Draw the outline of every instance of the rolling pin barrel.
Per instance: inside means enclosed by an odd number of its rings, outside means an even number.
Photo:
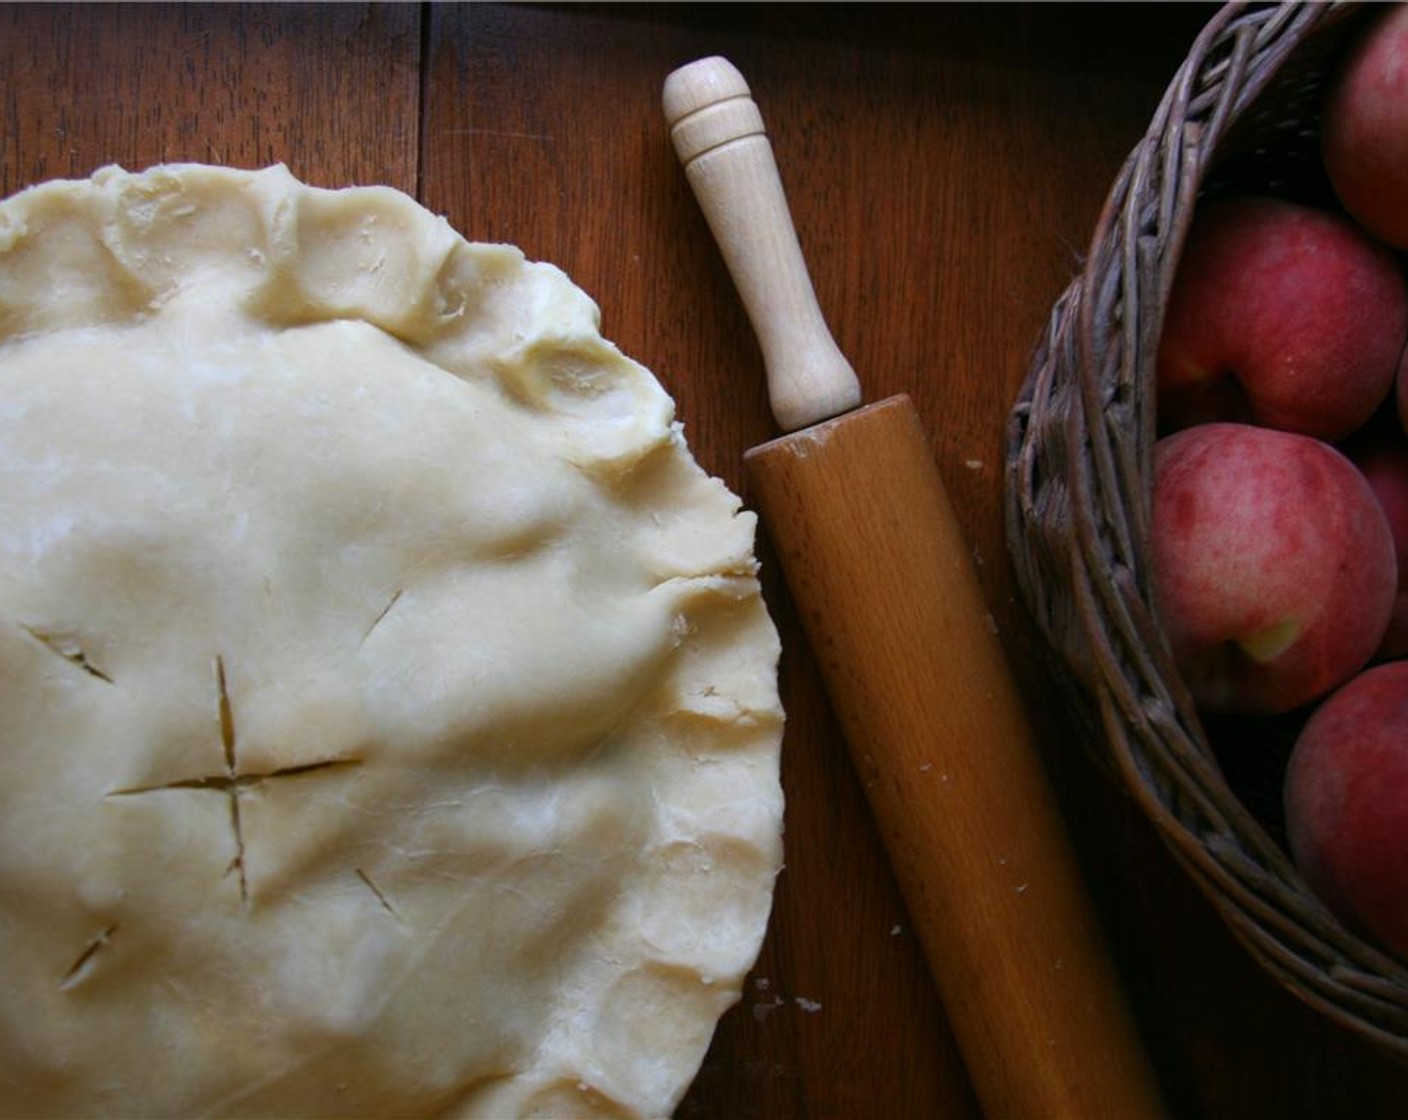
[[[833,417],[748,452],[749,480],[840,721],[979,1101],[993,1118],[1148,1118],[1165,1114],[1156,1083],[1119,985],[971,560],[916,411],[904,395],[837,416],[860,396],[816,305],[762,123],[741,76],[723,59],[706,59],[674,73],[666,83],[665,109],[682,160],[758,332],[784,430],[801,418]]]

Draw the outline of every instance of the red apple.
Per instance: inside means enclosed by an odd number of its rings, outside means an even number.
[[[1347,680],[1368,662],[1386,629],[1396,590],[1396,561],[1388,523],[1364,477],[1343,454],[1315,438],[1239,424],[1217,423],[1190,428],[1156,443],[1152,520],[1152,559],[1158,605],[1177,665],[1203,711],[1252,714],[1286,712],[1305,705]]]
[[[1397,592],[1388,627],[1375,655],[1379,658],[1394,658],[1408,656],[1408,438],[1400,431],[1371,434],[1345,445],[1345,452],[1365,477],[1387,518],[1394,544],[1397,561]]]
[[[1396,381],[1396,409],[1400,430],[1408,432],[1408,350],[1406,350],[1398,369]]]
[[[1157,358],[1157,409],[1164,432],[1212,420],[1240,421],[1312,435],[1333,443],[1360,427],[1390,394],[1408,335],[1408,288],[1393,253],[1342,216],[1285,201],[1259,197],[1224,200],[1199,213],[1193,221],[1171,290]]]
[[[1399,248],[1408,248],[1408,8],[1396,5],[1368,27],[1348,54],[1329,86],[1322,113],[1321,146],[1323,162],[1337,196],[1348,212],[1374,235]]]
[[[1408,961],[1408,767],[1408,662],[1392,662],[1359,674],[1321,704],[1304,727],[1291,754],[1284,787],[1287,830],[1293,856],[1312,890],[1345,924]]]

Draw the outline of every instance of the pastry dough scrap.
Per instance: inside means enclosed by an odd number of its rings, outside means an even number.
[[[780,863],[778,641],[756,583],[753,515],[693,461],[659,382],[600,336],[596,306],[558,270],[506,246],[471,244],[404,195],[385,188],[315,190],[277,166],[257,172],[178,164],[42,185],[0,203],[0,962],[0,1114],[21,1116],[652,1116],[674,1109],[759,948]]]

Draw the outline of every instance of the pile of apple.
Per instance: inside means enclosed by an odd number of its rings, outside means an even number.
[[[1212,203],[1195,215],[1171,293],[1158,355],[1159,440],[1154,450],[1152,557],[1161,614],[1182,675],[1204,713],[1266,714],[1305,713],[1283,781],[1286,828],[1292,854],[1310,887],[1344,923],[1408,962],[1408,355],[1408,7],[1392,7],[1369,26],[1328,85],[1321,126],[1321,159],[1340,206],[1313,207],[1270,197],[1239,197]]]

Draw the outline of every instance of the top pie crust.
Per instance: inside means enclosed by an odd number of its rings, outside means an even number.
[[[559,271],[503,245],[472,244],[404,195],[386,188],[315,190],[278,167],[255,172],[179,164],[41,185],[0,203],[0,962],[0,1113],[28,1116],[663,1116],[675,1107],[759,949],[780,861],[778,642],[755,580],[754,518],[692,459],[663,388],[600,336],[596,306]]]

